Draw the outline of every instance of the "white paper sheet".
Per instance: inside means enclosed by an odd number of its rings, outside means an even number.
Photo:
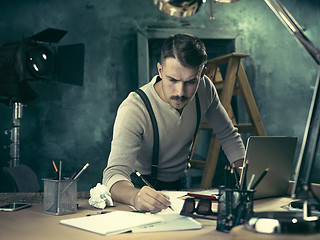
[[[146,214],[138,213],[123,211],[114,211],[109,213],[84,217],[68,219],[61,220],[60,223],[73,227],[85,230],[104,235],[110,235],[129,231],[136,227],[141,226],[146,226],[152,224],[163,222],[165,220],[161,216],[157,216],[153,214]]]

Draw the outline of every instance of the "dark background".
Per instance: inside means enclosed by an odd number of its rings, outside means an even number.
[[[116,1],[96,0],[50,0],[2,0],[0,6],[0,44],[10,41],[17,41],[30,36],[50,27],[69,31],[59,44],[85,43],[84,83],[82,87],[63,84],[54,84],[50,86],[51,91],[57,94],[57,98],[49,99],[44,92],[25,107],[21,125],[21,163],[28,165],[35,171],[39,180],[53,176],[52,160],[63,161],[64,175],[70,176],[87,162],[91,165],[81,177],[78,187],[78,191],[87,191],[102,179],[102,172],[106,165],[112,137],[112,130],[117,108],[128,93],[139,86],[138,69],[137,32],[149,29],[175,28],[182,29],[204,29],[209,32],[232,32],[235,37],[234,44],[236,52],[251,54],[249,58],[242,60],[260,112],[267,134],[274,135],[297,136],[299,140],[296,155],[298,154],[302,139],[317,73],[317,68],[305,51],[294,39],[264,2],[255,0],[245,0],[232,4],[214,4],[213,12],[216,20],[209,20],[209,4],[205,4],[197,15],[183,19],[179,19],[165,15],[154,6],[152,0],[120,0]],[[320,0],[282,0],[282,2],[303,28],[308,36],[316,46],[320,47],[320,32],[319,28],[320,10]],[[0,167],[6,166],[9,160],[9,152],[2,147],[11,143],[3,130],[11,128],[12,109],[8,106],[0,103]],[[1,174],[0,191],[10,191],[9,183]],[[314,168],[315,173],[320,171],[320,159]],[[314,174],[313,181],[320,183],[319,175]]]

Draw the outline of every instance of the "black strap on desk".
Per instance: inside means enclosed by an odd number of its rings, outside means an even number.
[[[152,123],[153,129],[153,137],[154,141],[153,148],[153,155],[151,172],[151,176],[155,178],[156,180],[158,171],[159,153],[159,135],[157,122],[155,116],[150,102],[147,96],[144,92],[143,90],[139,89],[135,90],[135,91],[141,98],[145,104],[147,109]]]
[[[153,151],[153,157],[152,161],[151,176],[155,179],[157,179],[158,170],[159,154],[159,134],[157,122],[150,102],[147,96],[143,90],[139,89],[135,90],[135,91],[141,98],[145,104],[149,114],[152,123],[153,129],[153,136],[154,140]],[[194,136],[190,153],[189,155],[188,164],[189,165],[190,158],[193,151],[195,141],[198,129],[200,124],[201,118],[201,112],[200,103],[198,95],[198,91],[195,96],[196,98],[197,123],[196,130],[195,128]]]

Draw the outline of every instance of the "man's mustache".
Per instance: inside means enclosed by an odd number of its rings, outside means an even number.
[[[173,96],[169,99],[173,100],[182,101],[182,102],[187,100],[188,98],[184,96]]]

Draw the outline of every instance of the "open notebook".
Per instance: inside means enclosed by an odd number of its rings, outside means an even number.
[[[114,211],[109,213],[97,215],[74,218],[61,220],[60,223],[66,225],[104,235],[110,235],[132,231],[135,227],[151,225],[152,224],[164,222],[162,217],[151,214],[146,214],[138,213],[123,211]]]
[[[202,229],[202,224],[195,220],[189,217],[182,216],[179,214],[182,208],[184,201],[179,197],[186,195],[187,192],[175,191],[162,191],[169,196],[172,204],[171,205],[174,211],[168,208],[157,214],[129,212],[130,211],[114,211],[104,214],[81,217],[61,220],[60,223],[69,226],[85,230],[104,235],[110,235],[127,232],[154,232],[167,231],[190,230]]]

